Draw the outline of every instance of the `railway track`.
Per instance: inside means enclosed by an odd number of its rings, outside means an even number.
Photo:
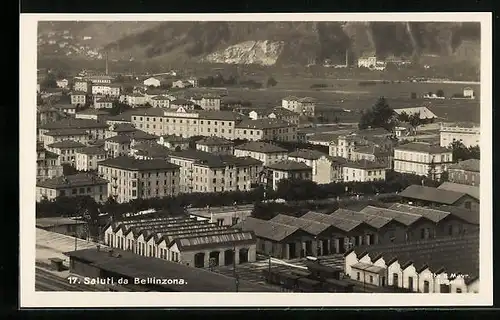
[[[42,269],[37,267],[35,273],[35,291],[73,291],[71,292],[79,291],[102,291],[97,288],[93,286],[82,284],[70,284],[68,280],[64,278]]]

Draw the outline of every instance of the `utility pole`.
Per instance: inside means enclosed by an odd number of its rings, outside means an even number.
[[[271,255],[269,252],[268,267],[268,283],[272,282],[270,281],[271,279]]]
[[[238,292],[239,290],[239,281],[238,276],[236,270],[236,246],[234,242],[233,244],[233,254],[234,252],[233,259],[233,270],[235,281],[235,292]]]

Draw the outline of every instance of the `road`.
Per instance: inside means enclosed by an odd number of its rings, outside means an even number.
[[[55,274],[37,267],[36,266],[35,277],[35,291],[100,291],[96,287],[82,284],[70,284],[68,280]]]

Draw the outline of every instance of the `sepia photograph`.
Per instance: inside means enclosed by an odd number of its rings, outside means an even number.
[[[136,15],[21,15],[21,207],[20,226],[21,304],[27,307],[186,306],[328,306],[488,305],[492,303],[492,172],[491,13],[328,14]]]

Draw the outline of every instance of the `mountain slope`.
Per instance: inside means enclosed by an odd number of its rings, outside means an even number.
[[[275,65],[304,65],[314,61],[319,62],[328,59],[335,63],[344,63],[347,51],[351,61],[363,55],[374,54],[382,58],[388,56],[417,58],[424,55],[434,55],[459,59],[476,65],[479,60],[480,25],[476,23],[407,22],[281,22],[264,22],[64,22],[59,27],[79,36],[90,36],[99,50],[106,50],[113,59],[157,59],[163,61],[203,61],[207,62]],[[40,32],[56,28],[53,26],[45,26]]]

